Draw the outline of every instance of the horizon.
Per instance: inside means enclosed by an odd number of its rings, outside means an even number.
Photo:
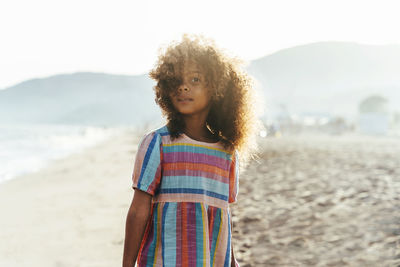
[[[146,75],[149,71],[145,71],[141,73],[132,73],[134,74],[126,73],[117,73],[101,71],[81,70],[77,70],[69,72],[64,72],[42,75],[44,76],[39,76],[28,78],[24,80],[16,82],[17,83],[1,88],[0,86],[0,91],[13,87],[25,82],[38,79],[45,79],[61,75],[70,75],[84,73],[113,75],[116,76],[141,76]],[[280,52],[289,49],[301,46],[305,46],[314,44],[327,43],[351,43],[362,46],[396,46],[400,44],[367,44],[355,42],[337,41],[322,41],[320,42],[314,42],[306,44],[301,44],[291,47],[281,49],[273,52],[273,53],[262,56],[249,60],[244,60],[249,63],[252,61],[258,60]]]

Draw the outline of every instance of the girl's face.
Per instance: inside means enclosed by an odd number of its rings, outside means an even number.
[[[177,91],[170,94],[171,99],[173,104],[177,111],[184,115],[203,115],[207,116],[210,106],[210,101],[211,97],[207,87],[204,75],[195,63],[189,63],[184,65],[184,71],[182,79],[182,84],[179,86]]]

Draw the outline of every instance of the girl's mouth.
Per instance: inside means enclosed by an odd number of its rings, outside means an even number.
[[[194,100],[191,98],[178,98],[178,102],[189,102]]]

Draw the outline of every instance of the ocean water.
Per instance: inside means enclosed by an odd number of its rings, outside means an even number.
[[[84,126],[56,125],[37,124],[29,125],[0,125],[0,184],[5,181],[14,178],[19,175],[39,170],[47,165],[51,160],[61,158],[96,144],[122,132],[128,128],[124,127],[118,127],[112,128]]]

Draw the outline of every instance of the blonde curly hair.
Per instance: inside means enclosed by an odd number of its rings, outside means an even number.
[[[170,98],[170,93],[176,91],[182,82],[183,67],[186,62],[195,62],[205,75],[207,87],[211,94],[211,107],[206,122],[208,129],[219,138],[225,149],[232,153],[236,149],[240,156],[240,162],[242,167],[246,166],[251,158],[257,157],[258,146],[256,140],[257,132],[262,126],[258,119],[254,106],[256,102],[253,86],[253,79],[245,72],[241,70],[240,66],[244,61],[236,57],[229,56],[217,47],[214,40],[206,38],[202,35],[191,35],[184,33],[180,42],[174,41],[165,48],[160,48],[157,62],[154,67],[149,73],[150,78],[154,79],[157,83],[153,88],[156,95],[155,101],[160,107],[163,114],[167,119],[167,124],[172,139],[179,137],[185,126],[182,116],[174,107]]]

